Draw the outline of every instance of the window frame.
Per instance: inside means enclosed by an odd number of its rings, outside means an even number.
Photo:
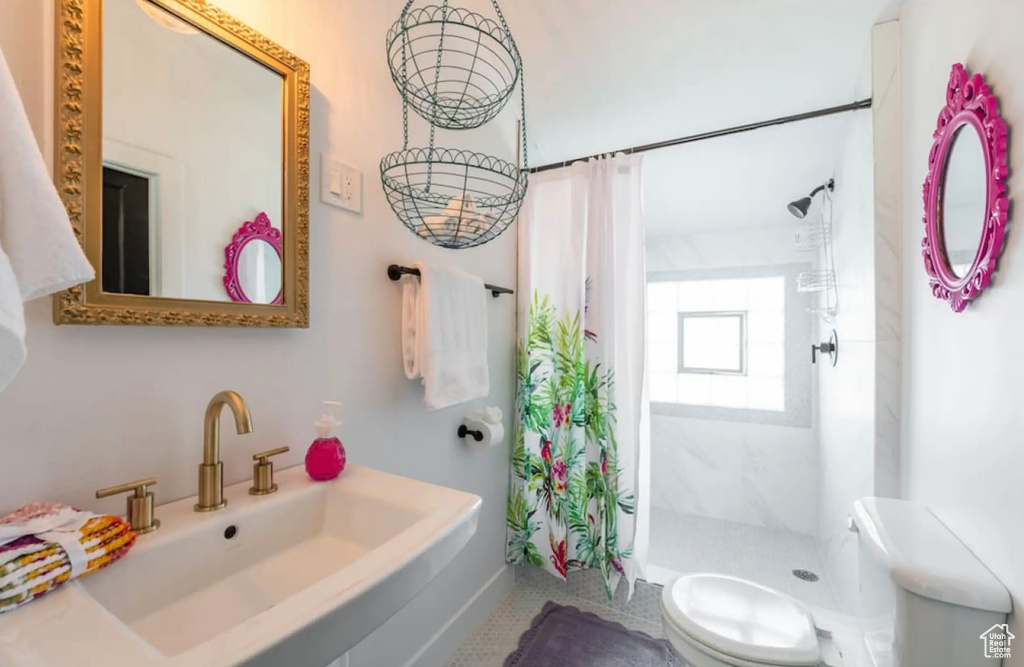
[[[678,327],[677,331],[678,357],[677,361],[679,374],[722,375],[735,376],[747,376],[748,348],[748,332],[747,325],[748,311],[727,310],[723,311],[678,312]],[[685,343],[685,320],[690,319],[713,319],[739,318],[740,339],[739,352],[739,369],[735,370],[719,368],[703,368],[686,366],[684,353]]]
[[[797,278],[800,272],[814,268],[810,263],[790,263],[786,264],[669,271],[647,272],[647,283],[682,282],[763,278],[784,278],[784,333],[785,337],[784,348],[784,411],[697,405],[650,401],[651,414],[687,418],[805,428],[813,428],[814,390],[813,369],[807,351],[817,336],[817,319],[811,311],[815,304],[813,293],[797,292]]]

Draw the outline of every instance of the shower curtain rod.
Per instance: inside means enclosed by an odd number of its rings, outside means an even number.
[[[702,133],[685,137],[637,146],[616,151],[602,153],[536,167],[529,169],[529,173],[538,173],[568,166],[575,162],[598,158],[604,155],[621,153],[632,154],[676,146],[705,140],[727,136],[769,127],[804,121],[837,114],[872,108],[872,99],[868,98],[848,104],[828,108],[730,128]]]

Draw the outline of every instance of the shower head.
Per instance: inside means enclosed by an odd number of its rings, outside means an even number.
[[[827,189],[830,192],[834,191],[834,179],[830,179],[826,184],[819,186],[812,191],[809,195],[805,197],[790,203],[788,207],[789,212],[798,219],[804,219],[807,215],[813,202],[813,198],[819,193]]]
[[[812,197],[808,196],[793,202],[788,205],[788,209],[790,213],[799,219],[805,218],[809,211],[812,201]]]

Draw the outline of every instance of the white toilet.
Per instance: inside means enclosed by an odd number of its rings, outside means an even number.
[[[1012,607],[1008,590],[928,509],[906,501],[865,497],[854,504],[854,519],[859,535],[860,584],[861,598],[858,614],[865,633],[861,647],[846,656],[846,667],[998,667],[999,661],[986,657],[983,634],[1004,623]],[[812,616],[805,605],[783,594],[742,579],[714,574],[692,574],[679,577],[663,589],[662,612],[665,634],[675,649],[693,667],[816,667],[821,662],[821,650]]]
[[[817,666],[820,660],[820,649],[813,621],[806,607],[798,601],[765,587],[738,578],[711,574],[694,574],[680,577],[663,589],[662,612],[665,634],[675,649],[691,667],[718,667]]]

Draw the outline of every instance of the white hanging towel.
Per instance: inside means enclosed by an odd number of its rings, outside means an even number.
[[[37,144],[6,60],[0,50],[0,392],[6,387],[23,364],[26,354],[23,302],[53,293],[93,279],[95,274],[73,233],[68,216],[55,188]]]
[[[425,389],[425,401],[429,409],[437,410],[489,395],[489,379],[487,345],[487,292],[481,279],[468,273],[417,262],[411,265],[420,271],[421,277],[409,276],[404,277],[402,325],[403,362],[408,379],[422,378]]]
[[[23,364],[26,357],[24,309],[14,274],[7,256],[0,247],[0,392],[8,385]]]

